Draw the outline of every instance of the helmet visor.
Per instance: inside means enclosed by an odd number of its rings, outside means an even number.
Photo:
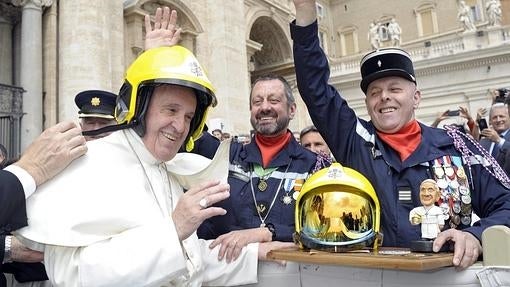
[[[305,194],[300,202],[300,239],[303,244],[309,248],[326,250],[331,251],[343,251],[356,248],[360,248],[368,246],[372,244],[377,231],[375,227],[375,206],[371,198],[359,192],[354,192],[348,188],[342,189],[342,187],[337,186],[330,188],[321,188]]]

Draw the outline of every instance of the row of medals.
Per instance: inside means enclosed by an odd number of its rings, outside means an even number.
[[[434,165],[432,167],[437,184],[441,192],[441,197],[439,201],[439,205],[442,209],[446,220],[449,220],[449,224],[451,228],[455,228],[461,224],[467,226],[469,226],[471,222],[471,216],[472,210],[470,190],[465,170],[461,164],[452,166],[449,162],[453,162],[445,159],[449,156],[445,156],[442,163],[438,160],[434,161]],[[461,162],[461,158],[456,158],[456,160]]]

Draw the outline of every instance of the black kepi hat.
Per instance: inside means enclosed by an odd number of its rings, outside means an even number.
[[[361,81],[360,86],[365,95],[369,84],[375,80],[385,77],[396,76],[404,78],[416,84],[416,80],[412,61],[409,54],[403,50],[395,48],[388,48],[384,49],[379,49],[369,53],[363,57],[360,64],[361,68]]]
[[[80,109],[78,113],[80,118],[89,117],[97,117],[101,118],[114,119],[114,115],[117,95],[110,92],[99,90],[87,90],[81,92],[76,95],[75,100],[76,105]]]

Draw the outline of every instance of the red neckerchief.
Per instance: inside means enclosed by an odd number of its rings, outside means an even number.
[[[289,141],[292,135],[288,130],[285,134],[279,136],[273,137],[266,137],[257,133],[255,136],[255,140],[258,147],[261,153],[263,165],[263,168],[266,168],[275,155],[282,150]]]
[[[409,157],[411,153],[415,151],[421,141],[421,128],[417,121],[413,120],[396,133],[389,134],[378,131],[376,131],[381,140],[387,144],[392,148],[399,153],[401,161],[403,161]]]

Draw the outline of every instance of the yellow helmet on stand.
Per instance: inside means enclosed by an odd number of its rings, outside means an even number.
[[[333,163],[330,167],[322,169],[310,176],[303,185],[296,201],[295,218],[295,241],[303,248],[307,248],[327,251],[340,252],[371,246],[375,248],[380,244],[380,205],[374,189],[368,180],[360,173],[352,169],[343,166],[338,163]]]
[[[176,45],[169,47],[163,47],[151,49],[140,55],[131,65],[126,72],[125,81],[120,91],[115,112],[115,118],[119,124],[125,124],[132,127],[142,137],[145,133],[145,116],[151,96],[155,87],[162,84],[169,84],[182,86],[190,88],[194,90],[197,98],[197,106],[195,111],[195,115],[191,123],[190,132],[186,141],[186,148],[189,152],[193,147],[193,140],[198,138],[201,134],[204,126],[209,108],[216,106],[217,102],[212,84],[207,77],[204,70],[193,54],[188,50],[181,46]]]

